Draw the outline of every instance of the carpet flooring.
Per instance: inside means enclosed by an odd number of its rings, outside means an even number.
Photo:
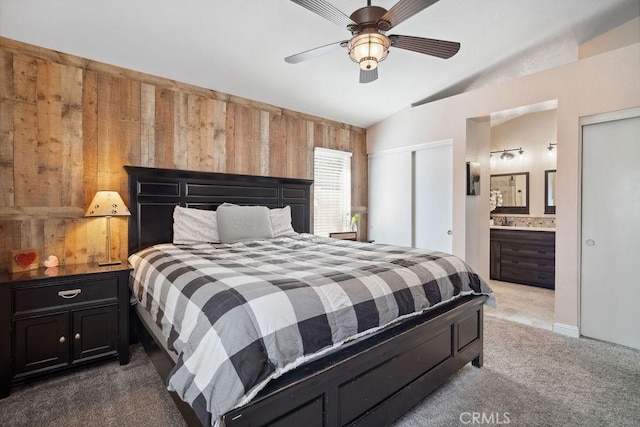
[[[467,365],[451,378],[447,383],[394,423],[394,427],[494,425],[535,426],[640,426],[640,351],[594,340],[569,338],[544,330],[485,315],[485,348],[484,367],[480,369]],[[130,426],[134,427],[157,426],[184,426],[183,421],[148,358],[139,346],[134,346],[130,365],[120,366],[116,361],[17,387],[8,398],[0,400],[0,425],[16,427],[27,426]]]

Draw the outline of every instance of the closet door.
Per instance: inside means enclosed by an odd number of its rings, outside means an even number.
[[[445,144],[437,144],[414,152],[414,247],[436,250],[451,253],[452,249],[452,197],[453,193],[452,172],[452,146],[450,142]]]
[[[583,126],[582,213],[582,243],[580,329],[582,335],[640,349],[640,283],[638,271],[640,256],[640,117],[634,117]]]
[[[369,238],[377,243],[392,244],[408,247],[412,245],[412,199],[412,185],[411,152],[406,152],[379,154],[369,157],[369,212],[368,216],[369,224]]]

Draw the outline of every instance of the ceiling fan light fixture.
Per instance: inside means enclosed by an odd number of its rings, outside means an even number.
[[[364,33],[355,36],[348,42],[348,52],[351,59],[355,62],[359,64],[361,69],[366,70],[372,70],[376,68],[379,62],[384,60],[387,56],[391,43],[388,37],[382,34],[376,33]]]

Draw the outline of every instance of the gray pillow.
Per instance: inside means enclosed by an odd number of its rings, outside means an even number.
[[[221,243],[232,243],[249,240],[271,239],[274,237],[271,225],[269,210],[266,206],[243,206],[224,204],[217,208],[218,231]]]

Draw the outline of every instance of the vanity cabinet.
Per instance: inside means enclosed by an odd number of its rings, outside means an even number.
[[[555,231],[537,231],[502,229],[490,229],[490,279],[532,285],[551,289],[555,289]]]

